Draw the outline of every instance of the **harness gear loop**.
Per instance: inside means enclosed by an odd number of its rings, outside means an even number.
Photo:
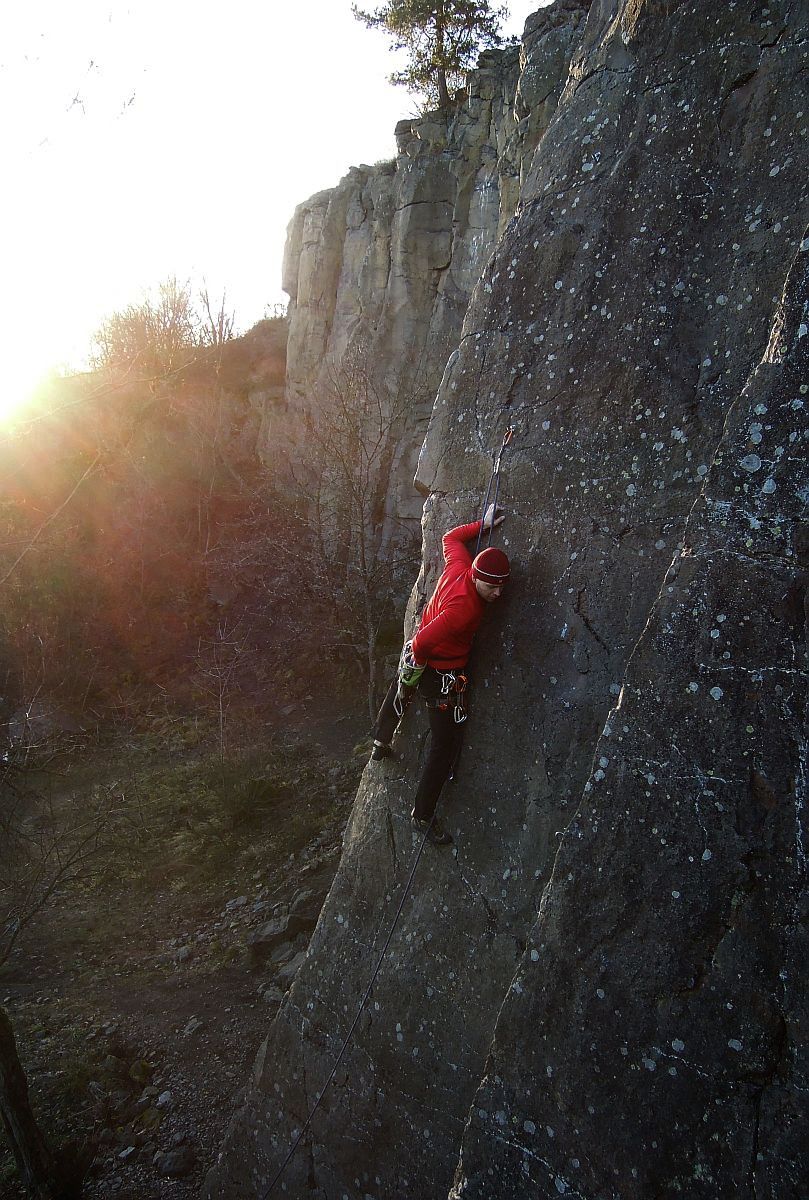
[[[441,680],[441,691],[440,696],[427,702],[427,706],[444,713],[452,706],[454,724],[461,724],[467,719],[466,698],[466,691],[468,684],[468,676],[460,671],[451,670],[440,672]]]
[[[400,681],[404,686],[412,688],[417,685],[425,669],[424,665],[418,665],[415,659],[412,647],[412,641],[407,641],[404,646],[400,658],[398,670]]]
[[[396,697],[394,699],[394,710],[397,716],[401,719],[407,706],[411,699],[426,667],[417,665],[412,650],[412,642],[408,641],[404,646],[400,656],[398,668],[398,676],[399,680]]]

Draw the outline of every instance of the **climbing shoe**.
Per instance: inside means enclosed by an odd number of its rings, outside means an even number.
[[[374,740],[371,756],[371,761],[378,761],[394,756],[390,745]]]
[[[421,820],[412,815],[411,820],[414,830],[426,835],[427,839],[437,846],[444,846],[452,844],[453,840],[451,836],[443,827],[437,818],[433,818],[432,822],[425,820]]]

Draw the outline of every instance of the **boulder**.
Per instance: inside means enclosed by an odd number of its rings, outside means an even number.
[[[301,933],[311,929],[314,921],[301,913],[286,912],[276,916],[246,937],[246,944],[253,959],[259,963],[265,961],[279,947],[293,940]]]
[[[192,1147],[183,1145],[169,1151],[159,1152],[154,1156],[153,1164],[157,1172],[164,1177],[177,1179],[184,1178],[193,1172],[196,1165],[196,1155]]]

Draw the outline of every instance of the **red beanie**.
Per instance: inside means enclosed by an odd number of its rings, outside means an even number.
[[[486,583],[497,585],[504,583],[508,580],[510,572],[510,566],[508,557],[503,551],[496,547],[487,547],[474,558],[472,565],[472,574],[474,579],[478,579]]]

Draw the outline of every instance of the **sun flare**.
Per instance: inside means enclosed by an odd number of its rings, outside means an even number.
[[[47,380],[53,377],[54,371],[44,367],[31,355],[12,360],[4,365],[2,385],[0,387],[0,425],[7,427],[24,414],[26,409]]]

